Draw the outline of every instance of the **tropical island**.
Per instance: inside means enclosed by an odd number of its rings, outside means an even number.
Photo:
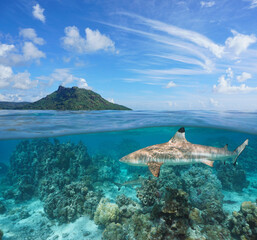
[[[43,98],[37,101],[33,102],[0,102],[0,109],[11,110],[131,110],[130,108],[117,104],[109,102],[94,91],[76,87],[66,88],[60,85],[57,90]]]

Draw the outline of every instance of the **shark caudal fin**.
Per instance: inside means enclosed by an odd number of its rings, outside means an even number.
[[[245,140],[245,142],[239,146],[234,150],[234,152],[236,155],[234,162],[233,163],[235,167],[238,158],[242,152],[248,144],[249,141],[247,140],[249,139]]]

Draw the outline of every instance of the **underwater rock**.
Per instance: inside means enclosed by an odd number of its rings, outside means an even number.
[[[102,240],[122,240],[126,239],[126,234],[121,224],[112,222],[112,223],[108,225],[104,231],[102,236]]]
[[[223,221],[225,219],[225,215],[223,211],[222,205],[223,201],[223,196],[221,192],[222,188],[221,182],[217,179],[216,175],[214,175],[210,169],[199,167],[194,166],[189,169],[182,174],[183,183],[183,187],[185,191],[189,193],[189,199],[193,207],[203,210],[203,216],[206,221],[217,222]]]
[[[0,228],[0,240],[2,240],[2,238],[4,234],[2,230]]]
[[[118,222],[120,215],[119,208],[117,204],[108,202],[108,199],[104,198],[103,197],[98,205],[94,215],[94,222],[98,225],[105,225],[105,226],[113,222]]]
[[[242,188],[247,188],[249,185],[249,181],[247,181],[246,176],[246,174],[242,167],[239,165],[233,166],[232,164],[228,164],[224,165],[221,163],[218,165],[217,166],[217,176],[219,180],[220,180],[222,184],[222,188],[225,190],[240,192],[244,189]]]
[[[2,214],[6,212],[6,208],[3,202],[0,200],[0,214]]]
[[[243,202],[241,205],[240,211],[238,212],[234,211],[232,215],[233,216],[230,216],[228,220],[229,224],[229,227],[233,236],[237,238],[239,238],[243,240],[253,240],[257,239],[257,203],[255,203],[248,201],[250,202]]]
[[[143,181],[141,187],[137,188],[137,196],[141,202],[143,206],[153,206],[157,199],[159,199],[159,188],[157,180],[149,178],[149,179]]]

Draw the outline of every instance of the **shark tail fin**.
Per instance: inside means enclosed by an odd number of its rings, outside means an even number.
[[[233,163],[235,167],[238,158],[242,152],[248,144],[249,141],[247,140],[249,139],[245,140],[245,142],[243,143],[234,150],[234,152],[236,155],[236,156]]]

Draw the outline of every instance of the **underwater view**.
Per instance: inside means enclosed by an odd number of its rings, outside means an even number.
[[[163,240],[173,239],[200,240],[216,239],[227,240],[231,239],[252,240],[257,239],[257,170],[256,166],[257,146],[257,135],[256,131],[257,113],[225,112],[181,111],[168,112],[148,111],[119,112],[113,111],[90,112],[20,111],[1,111],[0,144],[0,239],[5,240],[27,239],[36,240]],[[232,154],[248,139],[250,143],[235,156],[222,159],[205,159],[198,163],[177,162],[176,165],[161,164],[156,173],[156,169],[138,164],[131,165],[119,160],[125,156],[148,146],[170,142],[176,140],[201,145],[205,150],[208,146],[221,149],[226,154]],[[163,160],[168,161],[168,156]]]

